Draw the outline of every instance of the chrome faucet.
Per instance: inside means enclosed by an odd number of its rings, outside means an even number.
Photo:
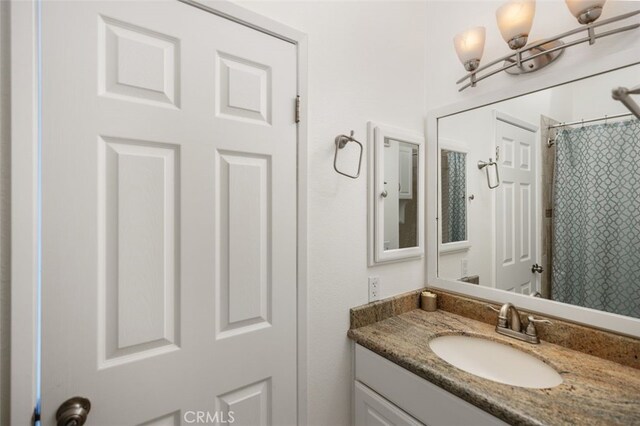
[[[530,315],[528,317],[528,323],[526,328],[522,326],[519,312],[513,304],[509,303],[506,303],[499,309],[487,304],[487,307],[499,313],[498,317],[498,321],[495,332],[533,344],[538,344],[540,341],[537,334],[536,323],[541,323],[552,324],[551,321],[543,319],[537,319]]]
[[[514,331],[521,332],[521,322],[519,313],[514,305],[510,303],[505,303],[499,311],[498,322],[498,326],[501,328],[508,328]]]

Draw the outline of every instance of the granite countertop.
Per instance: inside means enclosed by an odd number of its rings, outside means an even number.
[[[416,309],[372,324],[349,330],[348,335],[352,340],[449,392],[471,403],[508,423],[527,425],[574,425],[599,424],[640,425],[640,370],[543,341],[535,345],[497,334],[494,326],[445,311],[428,312]],[[502,384],[470,374],[453,366],[440,358],[430,349],[428,343],[432,338],[443,335],[465,335],[483,337],[515,347],[537,357],[553,367],[563,377],[563,383],[556,387],[547,389],[531,389]]]

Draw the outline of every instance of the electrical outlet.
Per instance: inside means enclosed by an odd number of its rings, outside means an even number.
[[[468,259],[464,258],[466,259],[461,259],[461,273],[462,277],[467,277],[468,275]]]
[[[369,277],[368,281],[369,289],[369,302],[371,302],[379,300],[380,296],[380,282],[379,277]]]

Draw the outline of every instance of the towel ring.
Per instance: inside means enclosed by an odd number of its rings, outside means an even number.
[[[481,160],[478,161],[477,166],[479,170],[485,169],[487,180],[487,182],[489,189],[494,189],[500,186],[500,180],[498,163],[489,158],[489,163]],[[496,174],[496,185],[492,186],[489,174],[489,166],[495,166]],[[498,154],[498,152],[495,153]]]
[[[363,151],[363,145],[353,137],[354,135],[353,129],[350,133],[350,136],[342,135],[338,135],[335,139],[335,148],[334,161],[333,165],[336,172],[344,176],[354,179],[358,178],[360,174],[362,161]],[[349,142],[354,142],[358,144],[360,148],[359,160],[358,164],[357,173],[353,175],[340,171],[337,167],[337,162],[338,154],[339,150],[344,148]]]

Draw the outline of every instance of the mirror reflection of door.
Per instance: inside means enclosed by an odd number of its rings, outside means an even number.
[[[500,185],[496,190],[495,222],[496,232],[496,288],[518,293],[529,294],[536,292],[539,287],[537,283],[538,274],[532,271],[532,265],[537,262],[537,243],[536,200],[536,155],[535,145],[537,126],[500,112],[496,124],[496,145],[499,149],[500,157],[498,161],[502,180]]]
[[[391,139],[385,137],[384,148],[384,185],[386,196],[384,200],[384,250],[391,250],[418,246],[418,229],[417,225],[418,209],[417,183],[418,169],[418,145]]]

